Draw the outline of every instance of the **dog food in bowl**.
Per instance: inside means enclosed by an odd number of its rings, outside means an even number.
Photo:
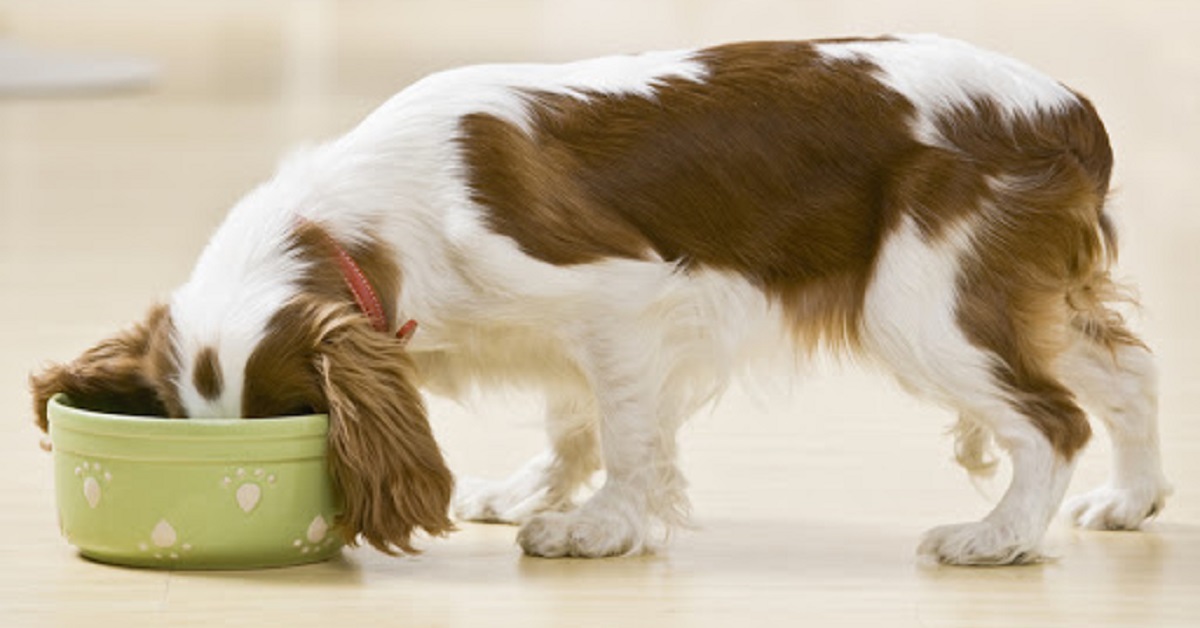
[[[75,407],[61,394],[49,402],[50,437],[53,444],[57,506],[63,535],[86,557],[106,563],[168,569],[243,569],[284,566],[322,561],[338,553],[342,539],[330,528],[338,512],[338,500],[326,463],[327,416],[317,415],[262,419],[203,419],[175,420],[104,413]]]

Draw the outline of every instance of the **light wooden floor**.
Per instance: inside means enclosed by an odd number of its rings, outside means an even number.
[[[115,51],[149,56],[163,62],[164,79],[156,91],[77,98],[0,99],[0,508],[0,626],[533,626],[1101,626],[1200,626],[1200,285],[1200,197],[1194,187],[1200,167],[1200,5],[1186,1],[909,0],[890,4],[873,0],[644,0],[327,2],[312,0],[248,2],[0,1],[0,35],[62,51]],[[168,573],[111,568],[83,561],[57,536],[48,457],[38,449],[23,378],[44,359],[66,359],[132,318],[179,282],[229,204],[269,172],[277,156],[295,142],[337,134],[392,92],[425,73],[451,65],[498,60],[550,60],[750,38],[794,37],[938,30],[1019,56],[1092,96],[1108,121],[1118,155],[1117,180],[1125,274],[1139,282],[1146,308],[1140,324],[1160,356],[1166,465],[1178,491],[1164,514],[1141,533],[1081,533],[1056,522],[1049,543],[1060,560],[1018,569],[961,569],[922,565],[913,556],[918,535],[931,526],[982,516],[1004,486],[998,483],[976,490],[950,461],[949,414],[907,399],[883,378],[856,370],[823,368],[792,391],[731,396],[687,426],[682,440],[699,529],[679,533],[668,552],[654,557],[587,562],[523,559],[510,528],[469,525],[416,558],[395,559],[360,549],[331,564],[282,570],[238,573]],[[486,398],[468,409],[434,401],[441,443],[459,474],[501,476],[541,447],[536,401],[515,396]],[[1106,446],[1102,434],[1085,455],[1072,490],[1093,486],[1104,478]]]

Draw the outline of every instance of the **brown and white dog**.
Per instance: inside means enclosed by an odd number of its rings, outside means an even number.
[[[457,497],[461,518],[524,523],[518,538],[527,554],[603,557],[640,551],[688,514],[684,480],[676,464],[676,429],[748,362],[783,348],[800,356],[821,348],[873,358],[913,392],[959,412],[957,457],[971,472],[987,472],[993,441],[1012,457],[1012,486],[984,520],[933,529],[920,550],[946,563],[993,564],[1033,560],[1091,431],[1083,407],[1095,412],[1112,435],[1115,464],[1110,484],[1070,502],[1068,512],[1084,528],[1133,529],[1161,509],[1169,489],[1160,468],[1153,358],[1112,307],[1118,295],[1108,272],[1116,257],[1113,226],[1105,212],[1112,160],[1106,131],[1088,99],[1013,60],[932,35],[866,40],[754,43],[606,58],[561,65],[488,65],[437,73],[400,92],[346,135],[295,155],[235,206],[200,258],[191,278],[141,324],[32,379],[41,426],[48,396],[66,391],[79,403],[174,417],[267,416],[314,411],[329,412],[331,467],[346,499],[341,530],[384,551],[411,551],[414,531],[439,535],[451,530],[452,477],[431,434],[419,388],[452,397],[494,383],[534,385],[547,392],[550,450],[509,479]],[[604,484],[582,506],[572,503],[576,490],[602,468]]]

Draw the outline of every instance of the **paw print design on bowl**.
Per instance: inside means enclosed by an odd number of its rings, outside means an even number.
[[[263,486],[274,486],[278,477],[262,468],[257,468],[250,472],[243,468],[237,468],[236,471],[222,477],[221,484],[224,488],[233,488],[235,485],[234,496],[239,508],[248,515],[257,508],[263,496]]]
[[[337,538],[329,533],[330,529],[327,521],[323,515],[317,515],[310,523],[303,538],[296,538],[292,544],[300,553],[305,554],[319,551],[328,548],[337,542]]]
[[[345,543],[333,525],[342,502],[328,467],[328,417],[318,415],[262,420],[203,419],[174,421],[99,412],[70,405],[68,398],[59,396],[46,406],[54,449],[54,491],[61,533],[88,559],[106,563],[163,569],[252,569],[313,563],[333,557]]]
[[[182,554],[192,551],[192,545],[186,542],[180,543],[178,534],[174,528],[166,519],[161,519],[150,532],[149,542],[143,541],[138,544],[139,550],[143,552],[153,552],[154,559],[163,560],[178,560]]]
[[[99,462],[84,461],[74,469],[75,476],[82,478],[82,489],[84,497],[90,508],[94,509],[98,507],[103,496],[103,490],[102,486],[112,481],[112,474],[103,468]]]

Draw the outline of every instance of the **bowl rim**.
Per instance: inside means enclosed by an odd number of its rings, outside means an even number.
[[[47,412],[51,430],[58,428],[76,432],[137,438],[175,437],[180,438],[252,438],[257,436],[272,439],[285,438],[324,437],[328,434],[328,414],[316,414],[248,419],[242,418],[196,418],[178,419],[109,413],[71,405],[69,396],[59,392],[47,402]]]

